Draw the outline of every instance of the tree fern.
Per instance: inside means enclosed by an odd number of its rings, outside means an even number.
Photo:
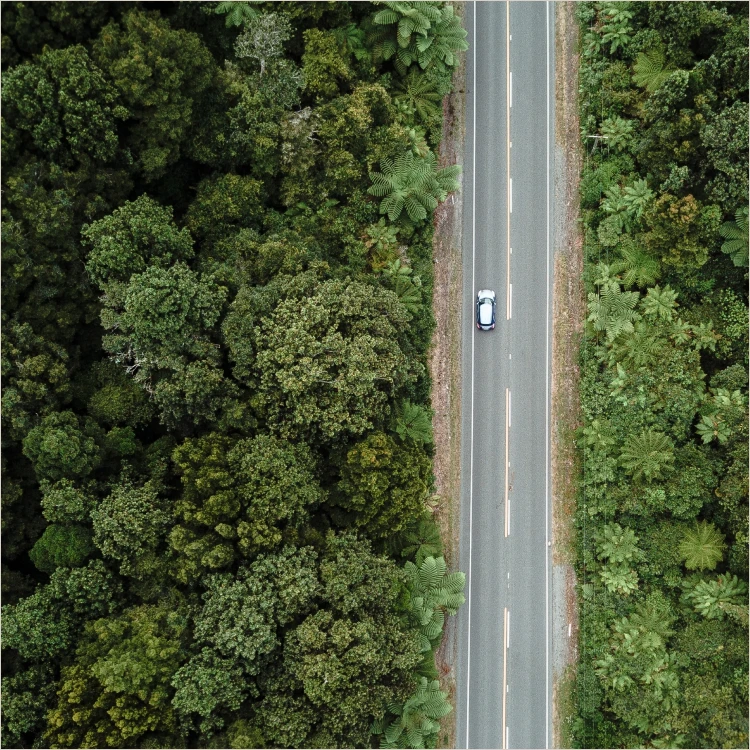
[[[644,52],[639,53],[633,66],[633,79],[636,85],[646,89],[650,93],[654,93],[676,68],[666,63],[664,51],[662,47],[656,47]]]
[[[636,544],[638,540],[633,531],[628,528],[623,529],[618,523],[604,525],[602,531],[597,538],[597,557],[601,560],[607,560],[614,563],[621,563],[630,561],[640,555],[640,551]]]
[[[636,121],[622,118],[618,116],[607,118],[602,122],[600,130],[601,135],[605,138],[609,147],[619,152],[624,150],[631,144]]]
[[[736,576],[727,574],[719,576],[716,580],[701,580],[687,585],[681,601],[687,604],[693,606],[694,610],[708,619],[723,619],[727,611],[727,605],[734,606],[743,606],[747,610],[747,584]]]
[[[405,208],[410,221],[414,223],[424,220],[451,191],[458,189],[458,183],[456,179],[460,173],[460,167],[456,165],[438,170],[435,155],[431,152],[424,158],[416,157],[413,152],[408,151],[393,159],[386,157],[381,160],[382,173],[376,172],[371,174],[372,185],[367,192],[383,199],[380,206],[380,214],[387,214],[390,221],[397,221]]]
[[[432,429],[432,418],[429,410],[423,406],[413,403],[408,399],[401,402],[396,412],[396,420],[395,431],[403,441],[409,439],[420,445],[427,443],[432,443],[433,438]]]
[[[606,588],[610,591],[626,596],[638,589],[638,578],[637,573],[624,563],[609,563],[602,568],[599,575]]]
[[[645,209],[654,197],[654,193],[649,188],[645,179],[638,179],[632,185],[624,187],[622,196],[626,211],[632,219],[639,219],[642,215]]]
[[[678,305],[677,300],[677,293],[668,285],[662,289],[658,285],[648,290],[646,297],[641,300],[641,308],[646,316],[659,318],[666,321],[671,321],[674,316],[674,310]]]
[[[386,716],[371,726],[371,732],[375,735],[382,735],[380,748],[416,748],[435,747],[439,728],[439,719],[448,714],[452,709],[446,693],[440,690],[439,682],[421,677],[415,692],[404,704],[389,704]]]
[[[618,281],[611,281],[601,286],[599,294],[589,293],[588,298],[589,315],[587,321],[593,325],[594,331],[605,331],[607,338],[610,342],[623,332],[633,332],[633,321],[638,320],[640,316],[635,310],[639,297],[638,292],[623,292]]]
[[[392,555],[413,559],[417,566],[421,565],[425,558],[429,556],[438,557],[442,551],[442,542],[439,530],[430,513],[426,512],[417,519],[408,524],[406,528],[392,537],[388,543],[388,547]]]
[[[621,259],[612,264],[611,269],[614,274],[621,275],[621,279],[625,287],[637,286],[641,288],[654,284],[658,280],[661,270],[661,265],[658,259],[642,248],[631,241],[620,243],[619,250]]]
[[[686,531],[679,546],[680,557],[685,561],[685,567],[689,570],[713,570],[722,559],[725,547],[724,536],[712,523],[701,521],[692,529]]]
[[[226,27],[239,26],[246,24],[257,17],[260,13],[254,6],[259,4],[262,0],[232,0],[225,2],[219,2],[214,9],[214,13],[222,15],[226,14],[225,23]]]
[[[422,639],[422,650],[427,650],[436,644],[441,634],[445,613],[454,614],[465,601],[463,591],[465,584],[465,575],[461,573],[448,574],[445,560],[441,557],[427,556],[418,566],[410,562],[406,563],[404,569],[407,575],[407,584],[410,594],[410,615],[418,630]]]
[[[649,482],[661,475],[674,462],[673,443],[665,434],[650,430],[645,430],[637,435],[632,435],[627,438],[620,456],[621,463],[631,474],[636,481],[643,479]]]
[[[734,222],[725,222],[720,228],[720,234],[726,240],[721,247],[722,252],[730,255],[735,266],[748,268],[749,263],[748,246],[749,248],[748,231],[749,227],[748,222],[748,207],[744,207],[736,211]]]
[[[397,102],[406,102],[419,117],[422,122],[426,123],[440,116],[441,112],[440,103],[443,99],[435,89],[433,82],[423,74],[413,69],[406,77],[396,82],[394,87],[397,92],[395,98]]]

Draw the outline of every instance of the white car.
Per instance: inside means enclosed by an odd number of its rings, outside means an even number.
[[[490,290],[480,290],[477,295],[476,310],[476,324],[478,329],[487,331],[495,328],[495,318],[496,296],[494,291]]]

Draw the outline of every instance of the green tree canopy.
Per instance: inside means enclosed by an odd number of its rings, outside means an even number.
[[[100,68],[106,72],[115,85],[131,114],[130,143],[137,158],[137,164],[147,179],[159,178],[179,158],[181,145],[190,129],[194,110],[202,93],[211,83],[217,71],[216,63],[197,35],[181,29],[175,31],[159,13],[132,9],[124,14],[120,23],[113,21],[103,28],[93,47],[93,56]]]
[[[108,282],[115,281],[128,283],[132,275],[144,272],[148,266],[167,268],[180,260],[189,260],[193,254],[193,242],[188,229],[178,229],[172,220],[172,207],[163,207],[144,193],[133,202],[128,201],[109,215],[90,224],[85,224],[81,231],[84,244],[90,248],[86,264],[87,273],[99,287],[105,287]]]

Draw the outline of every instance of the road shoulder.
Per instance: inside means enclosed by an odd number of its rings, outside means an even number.
[[[459,562],[461,427],[462,350],[461,341],[463,275],[462,270],[462,189],[438,206],[434,214],[435,233],[433,243],[434,276],[433,309],[436,325],[431,344],[428,364],[432,382],[431,401],[434,412],[433,425],[435,444],[433,467],[438,498],[435,515],[444,545],[444,556],[451,572],[456,570]],[[439,166],[462,164],[464,160],[466,75],[465,54],[453,75],[453,91],[443,101],[443,133],[439,157]],[[454,710],[442,719],[438,742],[439,749],[456,747],[456,703],[457,622],[455,617],[448,617],[446,623],[442,641],[436,653],[436,666],[440,674],[441,688],[448,692]],[[463,25],[465,15],[465,4],[457,1],[453,6]]]
[[[579,378],[578,355],[585,317],[585,301],[583,285],[583,242],[578,220],[579,204],[578,191],[582,162],[578,107],[578,28],[575,16],[575,2],[568,1],[555,4],[555,37],[556,59],[555,82],[555,157],[554,203],[555,207],[553,315],[553,344],[551,398],[552,425],[551,450],[553,533],[552,651],[553,655],[553,748],[570,747],[567,728],[572,716],[572,694],[578,651],[577,644],[578,630],[575,562],[575,509],[577,482],[580,471],[574,445],[574,431],[580,424]]]

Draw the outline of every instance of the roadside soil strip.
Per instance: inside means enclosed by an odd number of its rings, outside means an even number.
[[[462,273],[462,190],[437,207],[434,216],[435,233],[433,243],[434,272],[433,309],[436,325],[432,340],[428,364],[432,382],[431,401],[434,412],[433,423],[435,446],[433,469],[439,501],[435,513],[443,541],[445,558],[450,571],[456,571],[459,559],[461,425],[461,373]],[[453,75],[453,92],[443,100],[443,134],[439,156],[439,167],[464,163],[466,70],[464,54]],[[447,691],[454,710],[440,721],[441,727],[438,737],[438,748],[452,748],[456,746],[456,693],[457,627],[455,617],[447,617],[442,642],[436,653],[436,666],[440,675],[441,689]],[[455,12],[463,24],[465,15],[464,2],[454,2]]]
[[[554,192],[555,219],[554,234],[553,336],[551,398],[551,449],[553,536],[552,638],[553,644],[553,747],[569,747],[564,726],[572,708],[572,683],[577,659],[578,625],[575,570],[575,513],[576,493],[580,467],[574,444],[574,431],[580,423],[578,352],[582,336],[586,309],[583,285],[583,242],[578,222],[579,206],[578,192],[582,163],[578,106],[578,27],[575,17],[575,1],[555,3],[555,127]]]

